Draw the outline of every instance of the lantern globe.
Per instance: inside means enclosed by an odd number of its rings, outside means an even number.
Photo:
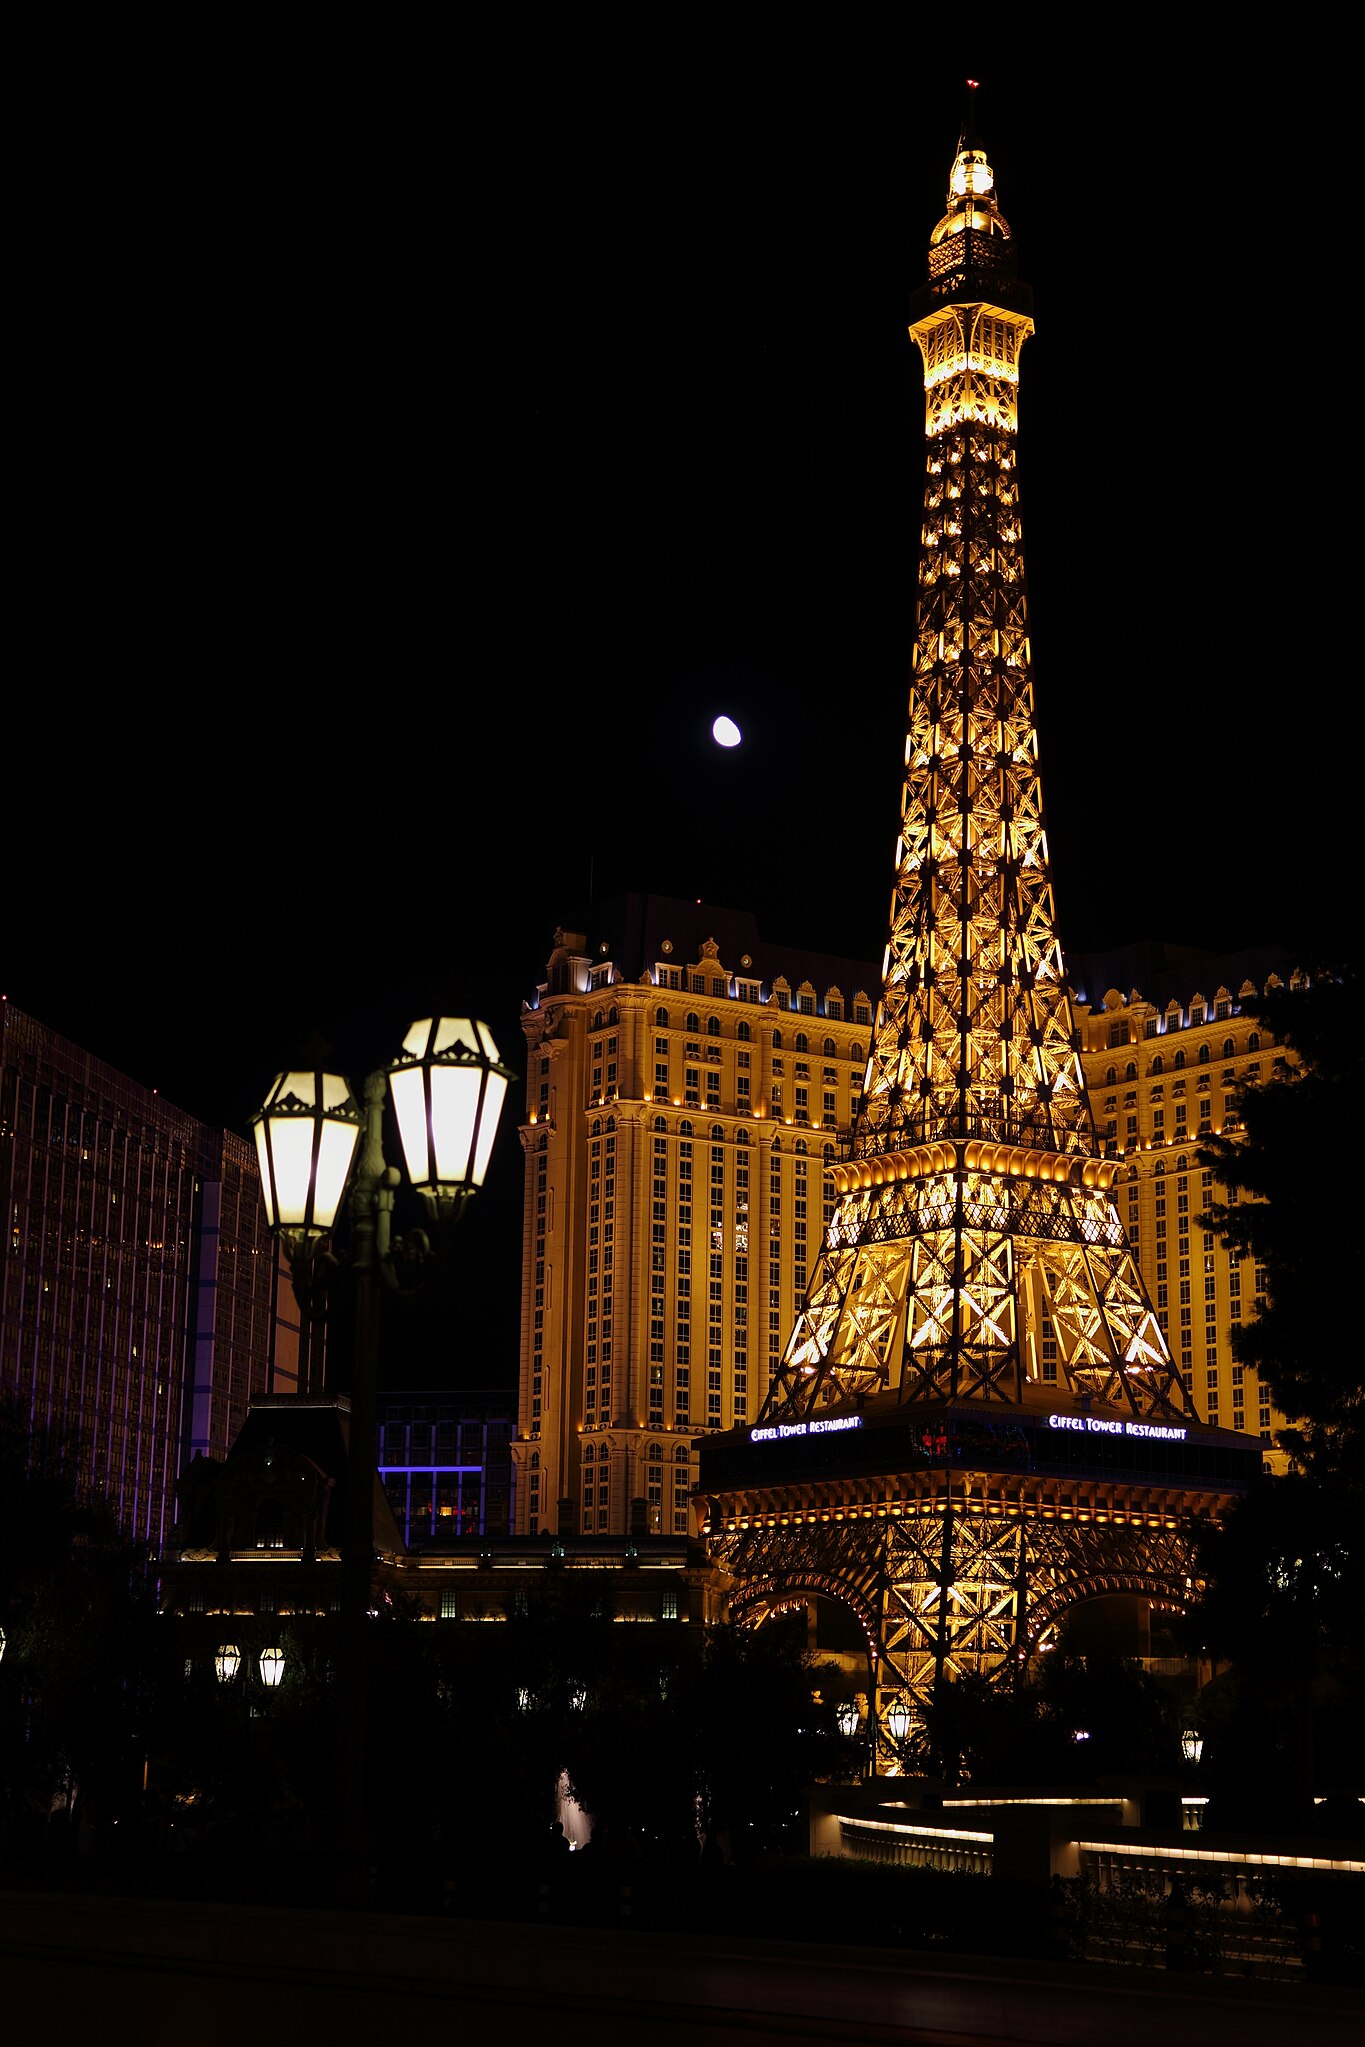
[[[410,1181],[437,1219],[457,1214],[467,1199],[483,1183],[511,1072],[502,1062],[489,1027],[474,1018],[435,1017],[416,1020],[405,1036],[401,1052],[389,1066],[389,1083]]]
[[[331,1231],[342,1203],[364,1117],[344,1076],[320,1072],[291,1071],[278,1074],[260,1111],[251,1120],[259,1160],[262,1191],[269,1228],[303,1238],[322,1237]]]
[[[860,1718],[856,1704],[851,1701],[844,1701],[837,1710],[836,1719],[840,1733],[849,1738],[854,1737],[858,1731]]]
[[[1181,1747],[1184,1760],[1191,1765],[1198,1765],[1202,1755],[1203,1737],[1197,1727],[1188,1725],[1181,1730]]]
[[[258,1661],[261,1678],[266,1687],[273,1689],[278,1687],[282,1680],[285,1664],[284,1652],[277,1646],[270,1646],[261,1651]]]
[[[897,1700],[887,1710],[884,1717],[886,1730],[893,1742],[900,1744],[906,1740],[911,1722],[909,1710],[903,1701]]]
[[[220,1646],[214,1657],[215,1676],[220,1683],[231,1683],[235,1678],[241,1662],[240,1651],[235,1643],[225,1643]]]

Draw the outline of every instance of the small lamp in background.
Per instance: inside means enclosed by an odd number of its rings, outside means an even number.
[[[897,1699],[886,1711],[884,1718],[885,1729],[891,1740],[898,1746],[904,1743],[909,1733],[911,1722],[910,1712],[904,1701]]]

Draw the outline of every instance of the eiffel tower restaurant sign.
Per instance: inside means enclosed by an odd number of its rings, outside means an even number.
[[[1078,1606],[1103,1599],[1133,1617],[1146,1641],[1152,1615],[1182,1608],[1192,1589],[1194,1527],[1220,1515],[1260,1470],[1259,1443],[1203,1424],[1150,1300],[1111,1191],[1120,1163],[1103,1156],[1088,1102],[1055,914],[1038,763],[1016,447],[1020,358],[1034,322],[984,145],[970,131],[961,136],[908,330],[922,359],[926,400],[926,474],[902,800],[883,981],[858,1123],[834,1176],[835,1205],[812,1280],[756,1424],[701,1442],[705,1535],[722,1606],[737,1618],[824,1598],[851,1610],[869,1663],[869,1709],[928,1706],[939,1683],[972,1670],[1001,1682],[1055,1642]]]

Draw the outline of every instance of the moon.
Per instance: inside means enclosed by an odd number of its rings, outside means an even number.
[[[717,744],[725,748],[732,748],[740,744],[742,736],[739,726],[728,716],[723,714],[715,719],[712,729],[712,735]]]

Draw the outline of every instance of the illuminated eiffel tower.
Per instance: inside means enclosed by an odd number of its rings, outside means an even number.
[[[702,1447],[708,1540],[732,1612],[756,1612],[824,1591],[852,1606],[862,1622],[880,1695],[926,1704],[944,1675],[1016,1673],[1073,1601],[1121,1590],[1156,1608],[1182,1606],[1188,1590],[1190,1517],[1213,1513],[1258,1460],[1198,1424],[1109,1192],[1119,1164],[1103,1158],[1088,1103],[1054,912],[1035,733],[1016,446],[1019,363],[1034,322],[984,148],[970,132],[961,138],[909,328],[925,364],[927,472],[901,825],[883,983],[862,1105],[819,1263],[756,1427]]]

